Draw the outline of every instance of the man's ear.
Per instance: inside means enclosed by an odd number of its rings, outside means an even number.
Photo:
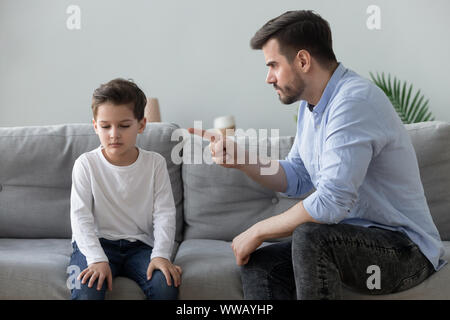
[[[138,133],[142,133],[145,129],[147,121],[146,117],[143,118],[143,119],[138,122],[139,130],[138,128]]]
[[[311,66],[311,60],[312,58],[310,54],[307,50],[301,49],[303,50],[298,51],[298,52],[295,58],[297,66],[305,73],[306,73],[310,70]]]

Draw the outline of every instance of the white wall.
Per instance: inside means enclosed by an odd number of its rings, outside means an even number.
[[[214,117],[233,113],[240,128],[279,128],[282,135],[293,135],[295,131],[294,117],[296,105],[285,106],[280,103],[272,87],[265,83],[266,69],[262,52],[250,50],[249,39],[266,21],[288,10],[314,9],[330,22],[333,34],[335,54],[344,65],[367,77],[370,71],[390,72],[401,79],[410,81],[430,99],[430,109],[438,120],[450,121],[450,104],[448,75],[450,71],[450,46],[448,35],[450,28],[450,0],[372,0],[325,0],[317,1],[229,0],[225,1],[203,0],[176,1],[158,0],[153,1],[83,0],[0,0],[0,126],[18,126],[56,124],[78,122],[91,122],[90,100],[93,90],[101,84],[115,77],[133,78],[148,96],[159,97],[163,121],[174,122],[183,127],[193,126],[194,120],[203,120],[206,128],[212,126]],[[366,27],[367,7],[373,3],[381,8],[381,30],[370,30]],[[81,30],[70,30],[66,27],[67,7],[73,4],[81,7]]]

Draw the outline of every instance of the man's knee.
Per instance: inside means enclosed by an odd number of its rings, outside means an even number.
[[[316,223],[312,222],[307,222],[297,226],[292,235],[292,243],[296,245],[303,245],[318,241],[326,225]]]

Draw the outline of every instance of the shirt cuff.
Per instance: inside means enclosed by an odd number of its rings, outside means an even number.
[[[103,262],[109,262],[109,261],[106,255],[102,256],[104,257],[99,256],[99,257],[90,258],[86,258],[86,263],[87,261],[88,266],[94,263]]]
[[[170,261],[171,261],[170,256],[171,255],[160,251],[153,251],[151,255],[151,261],[154,258],[159,257],[164,258]]]
[[[311,217],[320,222],[326,224],[337,224],[345,218],[346,214],[350,212],[350,209],[347,209],[345,212],[336,207],[335,209],[331,210],[326,207],[330,206],[324,206],[320,198],[320,195],[318,191],[316,191],[313,193],[303,201],[303,205],[305,209],[310,215]]]
[[[281,193],[283,195],[289,197],[293,197],[297,196],[298,185],[298,181],[297,174],[288,160],[279,160],[280,165],[282,166],[285,172],[286,177],[287,181],[287,187],[286,191]]]

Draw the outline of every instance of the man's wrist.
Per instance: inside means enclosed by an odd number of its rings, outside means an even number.
[[[253,235],[255,239],[256,240],[262,243],[262,241],[263,243],[266,239],[265,235],[263,231],[264,230],[263,226],[264,220],[262,221],[260,221],[253,225]]]

